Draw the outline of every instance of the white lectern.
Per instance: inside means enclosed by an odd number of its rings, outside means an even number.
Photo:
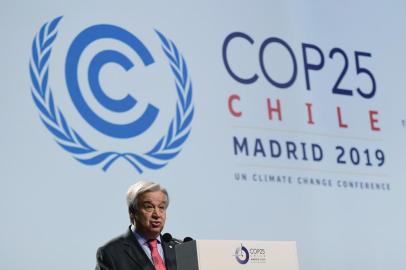
[[[290,241],[263,241],[213,240],[198,240],[184,243],[176,246],[177,269],[180,270],[272,270],[299,270],[296,246],[296,242]]]

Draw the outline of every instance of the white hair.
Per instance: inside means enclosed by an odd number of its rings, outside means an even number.
[[[138,204],[138,200],[141,195],[147,192],[149,192],[160,191],[164,193],[167,199],[166,202],[166,208],[168,207],[169,203],[169,196],[167,190],[159,184],[157,183],[146,181],[140,181],[136,183],[129,187],[126,198],[127,198],[127,204],[129,212],[131,219],[131,213],[132,213],[137,210]]]

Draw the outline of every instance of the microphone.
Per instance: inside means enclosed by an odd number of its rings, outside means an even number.
[[[193,238],[189,237],[185,237],[183,241],[183,243],[191,241],[193,241]]]
[[[180,244],[184,243],[180,240],[172,237],[173,236],[169,233],[166,233],[162,235],[163,242],[164,241],[168,243],[173,242],[171,243]]]

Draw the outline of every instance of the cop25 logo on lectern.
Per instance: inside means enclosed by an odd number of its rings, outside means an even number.
[[[34,37],[29,68],[32,86],[31,91],[32,97],[39,111],[42,122],[60,146],[82,163],[88,165],[101,165],[105,172],[115,161],[122,158],[130,163],[140,174],[146,169],[158,169],[163,167],[173,158],[178,155],[183,145],[190,133],[194,110],[192,99],[192,85],[185,61],[173,42],[160,32],[155,30],[157,36],[169,64],[168,70],[174,77],[177,101],[175,113],[170,122],[166,132],[147,151],[135,152],[125,152],[106,150],[93,146],[89,139],[81,136],[64,115],[62,111],[55,102],[49,82],[50,58],[54,43],[58,34],[57,28],[63,16],[43,25]],[[160,109],[151,104],[147,105],[139,118],[124,124],[119,124],[106,120],[92,109],[82,92],[78,77],[79,73],[78,67],[83,51],[94,42],[101,39],[113,39],[126,45],[138,56],[145,67],[155,63],[153,56],[141,40],[131,33],[120,27],[108,24],[98,24],[86,28],[76,36],[70,45],[67,54],[65,64],[65,77],[67,89],[75,108],[83,119],[91,126],[99,132],[114,139],[130,139],[141,135],[153,125],[159,113]],[[117,50],[107,49],[96,54],[89,62],[87,73],[87,78],[90,91],[96,101],[104,108],[115,113],[122,113],[133,109],[137,104],[137,98],[129,94],[121,99],[114,99],[103,90],[99,79],[102,67],[108,64],[115,64],[128,71],[134,66],[133,62],[125,55]]]
[[[242,244],[236,248],[234,253],[233,255],[238,263],[243,265],[249,263],[257,264],[259,263],[263,264],[267,262],[267,254],[266,250],[262,247],[258,248],[259,247],[252,247],[252,246],[247,248],[247,246]]]

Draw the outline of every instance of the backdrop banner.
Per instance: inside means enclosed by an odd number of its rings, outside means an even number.
[[[1,56],[0,85],[3,95],[0,101],[1,148],[0,183],[1,228],[0,233],[0,268],[13,270],[34,269],[94,269],[96,249],[113,237],[126,231],[129,223],[125,197],[128,187],[140,179],[160,182],[170,192],[170,202],[165,229],[177,238],[190,236],[195,239],[271,241],[296,241],[300,270],[360,270],[402,269],[406,267],[406,258],[402,253],[406,248],[406,219],[401,210],[406,203],[405,143],[406,133],[406,56],[405,3],[401,1],[328,1],[159,1],[18,1],[3,1],[0,11]]]

